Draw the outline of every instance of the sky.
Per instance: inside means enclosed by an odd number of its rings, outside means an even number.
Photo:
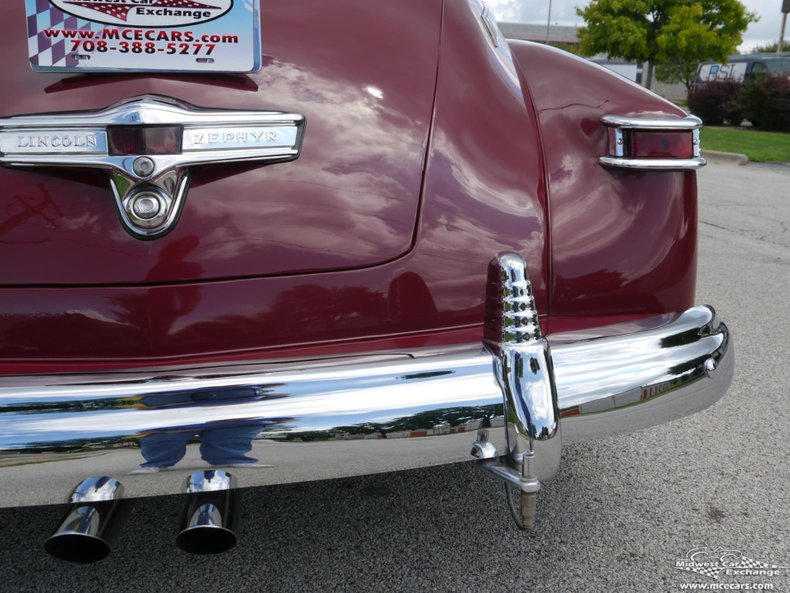
[[[741,0],[750,12],[755,12],[760,18],[758,22],[751,24],[744,35],[743,44],[738,48],[742,51],[748,51],[755,46],[777,41],[780,33],[782,0]],[[487,4],[492,8],[498,20],[508,22],[547,23],[549,0],[486,0]],[[581,19],[575,15],[575,7],[587,5],[589,0],[551,0],[551,23],[561,25],[583,25]],[[790,38],[790,22],[785,35],[786,39]]]

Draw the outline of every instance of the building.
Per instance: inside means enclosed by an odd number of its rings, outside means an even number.
[[[542,42],[547,42],[547,24],[533,24],[500,22],[499,26],[505,38],[529,41]],[[577,27],[573,26],[552,25],[548,27],[548,43],[573,44],[579,44],[579,40],[577,34]]]

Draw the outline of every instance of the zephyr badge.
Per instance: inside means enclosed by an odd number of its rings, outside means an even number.
[[[100,111],[18,116],[0,119],[0,164],[15,167],[45,166],[101,168],[107,170],[120,218],[125,229],[137,238],[146,239],[158,237],[170,230],[179,216],[189,184],[189,167],[204,164],[256,161],[282,161],[299,158],[304,129],[304,117],[298,114],[262,111],[225,111],[202,109],[161,96],[142,96],[125,101]]]

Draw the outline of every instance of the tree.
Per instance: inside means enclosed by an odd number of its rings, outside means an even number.
[[[676,67],[669,72],[689,88],[693,83],[697,65],[702,60],[726,61],[729,55],[735,52],[749,23],[757,20],[756,15],[747,11],[739,0],[593,0],[584,8],[577,8],[577,14],[585,20],[586,26],[579,31],[582,53],[588,55],[600,53],[648,64],[645,86],[650,87],[654,64]]]
[[[580,48],[578,43],[556,42],[550,41],[547,45],[554,47],[575,55],[580,55]]]
[[[773,42],[755,47],[748,53],[776,53],[778,49],[778,42]]]

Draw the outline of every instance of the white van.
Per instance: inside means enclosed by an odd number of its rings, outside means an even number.
[[[736,55],[729,58],[728,63],[704,62],[699,65],[697,73],[697,82],[702,83],[717,80],[726,80],[740,82],[747,80],[760,73],[771,73],[784,74],[790,76],[790,52],[783,53],[759,53],[744,55]]]

